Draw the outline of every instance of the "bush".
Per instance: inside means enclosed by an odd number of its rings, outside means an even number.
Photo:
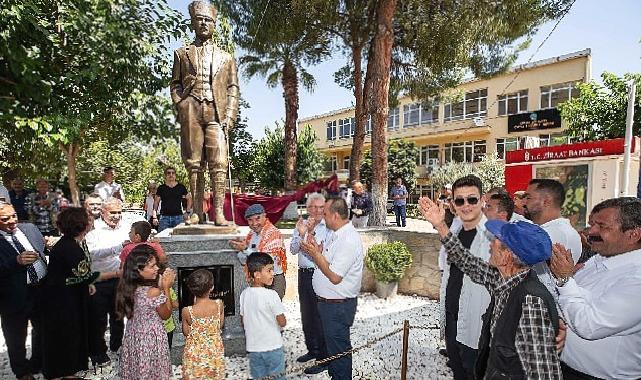
[[[386,282],[398,282],[404,274],[406,269],[412,264],[412,255],[405,243],[398,241],[387,243],[376,244],[369,248],[365,260],[367,268],[372,271],[377,281]]]

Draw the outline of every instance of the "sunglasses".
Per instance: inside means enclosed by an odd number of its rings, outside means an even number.
[[[476,205],[479,201],[479,197],[471,196],[470,197],[464,198],[455,198],[453,201],[454,204],[459,207],[464,205],[466,200],[469,205]]]

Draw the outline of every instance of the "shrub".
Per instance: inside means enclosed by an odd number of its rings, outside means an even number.
[[[367,268],[372,271],[377,281],[386,282],[398,282],[404,274],[406,269],[412,264],[412,255],[405,243],[398,241],[387,243],[376,244],[369,248],[365,260]]]

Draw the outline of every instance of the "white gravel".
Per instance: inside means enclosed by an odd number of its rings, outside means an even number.
[[[401,327],[406,319],[410,321],[411,326],[425,326],[434,325],[438,320],[438,306],[436,302],[423,297],[409,296],[398,296],[389,300],[382,300],[371,294],[362,294],[359,298],[356,318],[352,330],[352,345],[357,348],[369,341]],[[353,359],[353,379],[400,379],[402,340],[402,333],[398,333],[354,354]],[[445,366],[445,358],[438,354],[438,330],[411,328],[409,339],[408,368],[408,379],[452,379],[451,371]],[[287,367],[288,372],[302,366],[294,360],[306,352],[301,326],[298,301],[285,301],[288,324],[284,333]],[[243,357],[226,358],[227,379],[248,379],[249,375],[247,358]],[[0,379],[10,379],[15,378],[10,370],[4,337],[0,334]],[[312,376],[303,375],[301,370],[287,376],[288,379],[329,379],[327,372]],[[86,378],[98,380],[116,379],[115,370],[106,369],[105,373],[96,375],[92,373]],[[180,366],[174,366],[175,379],[180,379]],[[40,374],[37,379],[43,378]]]

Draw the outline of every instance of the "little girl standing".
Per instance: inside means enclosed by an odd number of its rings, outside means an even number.
[[[175,273],[169,268],[159,277],[155,251],[147,245],[141,245],[134,248],[125,261],[116,298],[116,311],[121,318],[127,317],[128,320],[121,350],[119,374],[122,380],[160,380],[169,379],[172,374],[167,337],[164,329],[162,320],[170,317],[172,308],[171,301],[167,296],[175,279]]]
[[[195,298],[194,305],[183,308],[182,313],[182,329],[186,339],[183,355],[182,369],[183,373],[183,379],[221,379],[225,378],[224,359],[224,350],[221,337],[221,331],[224,321],[224,307],[221,300],[211,300],[209,296],[214,287],[214,279],[212,273],[202,268],[193,272],[187,279],[187,286]]]

